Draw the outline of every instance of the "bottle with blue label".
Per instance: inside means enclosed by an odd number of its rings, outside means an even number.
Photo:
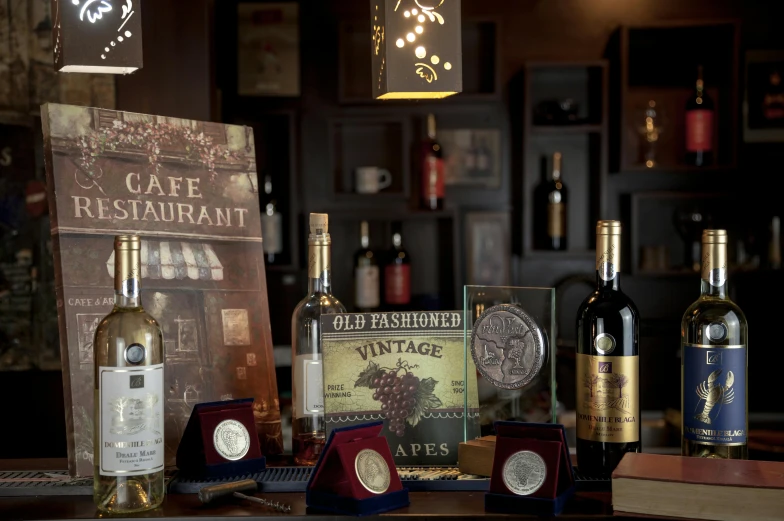
[[[727,232],[723,230],[704,230],[702,239],[701,296],[689,307],[683,317],[681,332],[682,362],[682,455],[687,456],[728,459],[747,459],[748,404],[747,389],[748,327],[744,314],[728,296],[727,283]]]

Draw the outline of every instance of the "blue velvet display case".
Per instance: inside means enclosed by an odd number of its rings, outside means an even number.
[[[410,505],[408,490],[402,487],[387,440],[381,434],[384,422],[374,422],[334,429],[331,433],[307,484],[306,501],[309,510],[327,511],[339,514],[359,516],[374,515]],[[390,474],[390,485],[384,493],[377,494],[369,490],[361,484],[356,474],[355,461],[358,454],[362,449],[371,449],[379,453],[387,464]]]
[[[235,400],[195,404],[177,450],[176,463],[181,475],[190,479],[199,479],[237,477],[263,471],[266,467],[266,460],[261,451],[253,415],[253,397]],[[235,439],[229,441],[239,452],[244,451],[244,447],[236,444],[248,443],[246,454],[234,459],[225,457],[216,449],[216,436],[220,437],[222,431],[216,432],[218,425],[227,420],[233,420],[240,423],[247,432],[247,441]]]
[[[485,510],[489,512],[517,514],[530,514],[546,516],[560,515],[569,499],[573,496],[575,488],[575,479],[563,425],[557,424],[510,422],[495,422],[496,442],[493,467],[489,491],[485,496]],[[541,486],[528,495],[518,495],[506,485],[503,478],[503,470],[508,458],[521,451],[530,451],[539,455],[545,461],[546,473]]]

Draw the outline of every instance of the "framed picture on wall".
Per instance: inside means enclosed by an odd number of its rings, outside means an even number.
[[[445,184],[450,185],[480,185],[487,188],[499,188],[501,167],[500,140],[501,132],[497,129],[444,129],[439,131],[438,140],[442,143],[445,167]]]
[[[784,51],[757,51],[746,52],[745,89],[743,104],[744,142],[784,142]]]
[[[510,232],[510,215],[506,212],[471,212],[466,214],[465,225],[467,252],[467,285],[481,285],[502,286],[510,284],[511,247],[509,242]]]
[[[238,6],[238,94],[242,96],[300,96],[299,18],[298,4],[293,2],[259,3],[241,2]]]

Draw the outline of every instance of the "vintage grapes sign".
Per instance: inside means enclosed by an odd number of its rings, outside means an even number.
[[[478,436],[477,422],[478,406],[476,370],[471,357],[466,358],[464,350],[463,313],[458,311],[438,312],[435,311],[325,315],[321,318],[324,373],[325,412],[328,432],[337,427],[383,420],[385,434],[397,465],[441,465],[456,464],[458,443]]]

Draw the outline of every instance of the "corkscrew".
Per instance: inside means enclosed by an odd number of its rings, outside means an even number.
[[[273,502],[266,499],[244,494],[247,492],[252,494],[257,492],[258,486],[255,480],[249,479],[238,481],[206,486],[200,489],[198,493],[199,500],[204,504],[213,504],[222,499],[231,496],[253,502],[275,510],[282,513],[291,513],[291,506],[277,501]]]

